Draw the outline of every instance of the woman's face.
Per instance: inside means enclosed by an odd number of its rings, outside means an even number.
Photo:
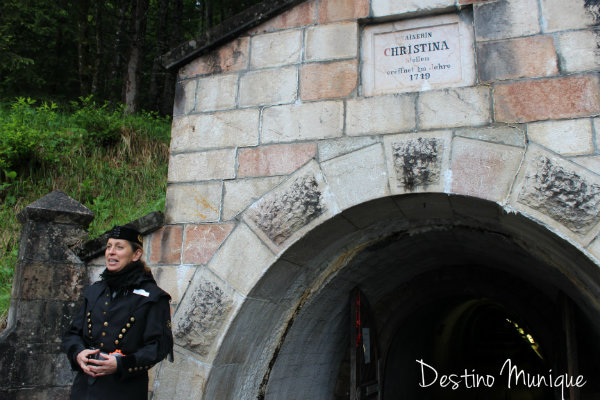
[[[139,260],[142,254],[142,250],[138,249],[134,250],[131,244],[127,240],[110,238],[107,243],[107,247],[105,251],[105,260],[106,268],[110,271],[115,272],[119,271],[131,262]]]

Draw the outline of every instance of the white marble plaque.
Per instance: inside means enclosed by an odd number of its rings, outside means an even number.
[[[368,96],[372,95],[419,91],[448,87],[468,86],[475,82],[473,35],[471,25],[466,17],[454,14],[415,19],[369,26],[364,29],[362,44],[362,71],[363,93]]]

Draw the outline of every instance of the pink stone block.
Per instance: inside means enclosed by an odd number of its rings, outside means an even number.
[[[488,81],[526,77],[539,77],[557,75],[558,69],[557,56],[553,38],[549,36],[535,36],[530,37],[499,41],[483,42],[478,45],[478,59],[477,64],[479,72],[480,80],[484,82]]]
[[[240,37],[207,54],[196,59],[183,67],[179,72],[179,78],[183,79],[199,75],[204,75],[214,73],[222,73],[239,71],[248,67],[249,42],[250,43],[249,37]]]
[[[301,70],[300,85],[300,95],[302,100],[312,100],[338,98],[348,96],[353,92],[357,85],[357,80],[358,70],[356,61],[343,61],[338,62],[323,64],[322,63],[308,64],[303,65]]]
[[[501,122],[524,122],[541,120],[571,118],[595,115],[600,113],[600,96],[598,75],[586,75],[549,79],[537,80],[497,85],[494,90],[494,96],[495,120]]]
[[[316,0],[311,0],[298,5],[295,7],[265,22],[257,27],[250,30],[247,33],[251,35],[264,33],[314,24],[316,20]]]
[[[493,201],[500,201],[507,196],[511,185],[518,170],[524,151],[520,148],[460,138],[455,138],[452,152],[452,192],[487,199]]]
[[[181,249],[183,237],[183,229],[181,225],[168,225],[153,233],[150,242],[150,251],[149,264],[180,264]]]
[[[326,23],[345,20],[363,18],[369,15],[369,0],[321,0],[319,7],[319,23]]]
[[[204,264],[208,262],[223,242],[231,232],[234,226],[232,223],[227,223],[223,224],[187,225],[185,229],[185,240],[183,246],[183,251],[182,260],[183,264]]]
[[[296,170],[308,161],[315,156],[317,147],[315,143],[302,143],[298,144],[291,144],[273,145],[241,149],[238,155],[238,177],[264,176],[281,175],[288,174]]]

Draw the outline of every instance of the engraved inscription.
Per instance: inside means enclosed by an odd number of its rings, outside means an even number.
[[[462,75],[461,68],[459,34],[458,23],[429,27],[426,31],[418,30],[409,30],[384,33],[375,35],[374,42],[376,58],[375,75],[375,89],[383,88],[393,85],[418,89],[427,84],[444,82],[449,83],[459,81]]]
[[[473,83],[475,78],[473,43],[473,36],[465,16],[451,15],[440,16],[376,25],[365,28],[362,42],[366,47],[363,51],[363,71],[364,91],[368,95],[429,90],[438,88],[467,86]]]

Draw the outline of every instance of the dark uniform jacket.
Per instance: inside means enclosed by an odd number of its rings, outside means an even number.
[[[63,338],[63,347],[74,370],[79,371],[72,386],[71,399],[82,400],[94,399],[111,400],[127,399],[128,400],[147,399],[148,385],[148,369],[172,353],[173,343],[170,318],[169,295],[157,286],[151,275],[143,275],[132,288],[118,290],[112,294],[105,281],[96,282],[84,290],[84,303],[80,311],[74,318],[72,325]],[[85,349],[99,349],[106,354],[119,349],[125,357],[117,357],[118,366],[115,374],[94,378],[83,373],[76,360],[77,354]]]

